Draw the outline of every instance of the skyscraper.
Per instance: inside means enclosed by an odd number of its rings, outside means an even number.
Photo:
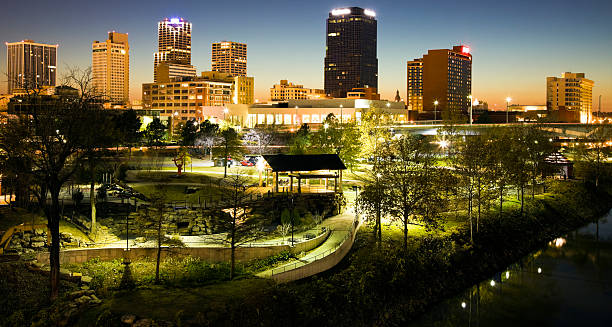
[[[11,43],[6,43],[7,49],[7,61],[8,93],[12,93],[14,89],[25,88],[31,89],[34,88],[41,88],[45,86],[55,86],[57,70],[56,66],[58,45],[52,45],[36,43],[32,40],[23,40],[23,41]]]
[[[247,70],[247,46],[245,43],[241,43],[229,41],[222,41],[220,42],[216,42],[212,44],[212,71],[215,71],[227,73],[233,76],[246,76]]]
[[[129,102],[129,51],[128,34],[113,32],[108,32],[108,39],[104,42],[94,41],[92,45],[92,84],[96,91],[112,103],[125,103]]]
[[[576,112],[581,123],[589,123],[592,119],[592,90],[594,83],[592,80],[586,79],[584,73],[578,73],[564,72],[561,77],[547,77],[547,109],[550,111],[564,110]]]
[[[326,53],[324,67],[324,89],[329,96],[340,98],[346,97],[346,93],[355,88],[364,88],[368,87],[377,88],[378,76],[377,45],[377,24],[374,11],[357,7],[338,8],[331,11],[327,20],[327,30]]]
[[[471,86],[472,64],[472,57],[468,46],[455,46],[451,49],[442,49],[430,50],[421,58],[416,59],[407,63],[407,89],[408,105],[414,110],[436,110],[441,111],[446,110],[467,111],[470,104]]]
[[[158,23],[158,51],[154,55],[154,80],[157,81],[157,74],[156,70],[158,65],[163,62],[167,62],[176,65],[191,66],[191,33],[192,27],[190,23],[181,18],[163,18],[165,19]]]

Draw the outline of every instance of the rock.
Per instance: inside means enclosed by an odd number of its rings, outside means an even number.
[[[138,243],[144,243],[146,242],[146,238],[144,237],[137,237],[136,239],[135,237],[135,242]]]
[[[90,289],[89,286],[85,285],[83,285],[79,288],[82,290],[89,290]]]
[[[43,236],[39,236],[37,233],[37,236],[35,236],[30,239],[32,243],[33,242],[45,242],[46,240]]]
[[[121,321],[122,323],[132,325],[136,320],[136,316],[132,314],[126,314],[121,317]]]
[[[82,276],[81,278],[81,282],[88,284],[92,282],[93,278],[89,276]]]
[[[132,327],[149,327],[153,326],[153,321],[150,319],[141,319],[133,323]]]
[[[85,295],[75,299],[75,302],[80,305],[90,302],[92,300],[91,297]]]
[[[32,248],[41,248],[45,246],[45,242],[32,242],[31,245]]]

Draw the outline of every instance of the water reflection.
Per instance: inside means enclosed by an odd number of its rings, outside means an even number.
[[[442,303],[409,326],[515,326],[519,324],[526,326],[612,326],[612,223],[607,222],[612,216],[611,212],[597,222],[579,229],[565,236],[555,239],[544,249],[528,256],[487,280]]]

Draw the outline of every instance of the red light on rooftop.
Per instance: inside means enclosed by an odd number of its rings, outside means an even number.
[[[471,53],[470,52],[470,48],[466,46],[462,46],[461,52],[467,54]]]

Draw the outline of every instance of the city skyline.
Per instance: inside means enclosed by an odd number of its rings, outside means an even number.
[[[473,79],[473,95],[487,102],[491,108],[505,108],[504,99],[509,96],[519,104],[544,104],[546,100],[546,77],[560,75],[563,71],[582,72],[595,81],[593,110],[598,110],[598,96],[602,94],[602,110],[612,111],[612,65],[609,60],[612,47],[609,36],[612,26],[603,13],[608,12],[612,5],[603,1],[588,1],[580,7],[567,1],[555,2],[555,15],[550,15],[550,0],[533,3],[521,1],[511,4],[491,4],[481,1],[472,1],[453,11],[437,12],[436,5],[418,4],[394,4],[388,1],[374,2],[358,2],[352,1],[333,3],[313,2],[301,9],[300,18],[290,14],[294,10],[289,4],[273,1],[263,4],[246,3],[244,12],[232,14],[232,18],[242,24],[227,24],[227,17],[218,17],[213,13],[199,13],[197,3],[153,4],[146,10],[136,12],[137,3],[121,4],[119,12],[111,21],[108,16],[83,18],[71,16],[70,6],[76,6],[75,10],[103,10],[101,5],[67,1],[54,11],[56,15],[49,19],[42,15],[36,19],[50,28],[42,29],[16,23],[30,13],[27,9],[8,6],[12,15],[5,20],[7,24],[21,28],[4,29],[0,34],[5,42],[14,42],[30,38],[36,42],[53,44],[58,43],[58,79],[69,66],[90,67],[91,41],[99,37],[101,32],[116,30],[130,35],[131,50],[130,95],[132,100],[140,100],[141,84],[154,81],[150,64],[156,48],[156,22],[166,17],[182,17],[193,23],[192,42],[192,63],[199,72],[211,69],[210,43],[225,39],[247,43],[249,47],[249,75],[255,77],[255,97],[261,101],[268,100],[270,87],[283,78],[314,88],[323,88],[323,60],[325,53],[325,21],[333,8],[355,6],[372,9],[377,13],[378,31],[379,87],[382,98],[392,100],[397,89],[406,101],[406,62],[422,55],[428,49],[448,48],[460,43],[471,47],[474,56]],[[0,56],[2,75],[6,74],[6,50]],[[294,33],[292,28],[285,31],[278,27],[284,25],[299,28],[300,33]],[[6,81],[4,77],[0,92],[6,92]],[[454,15],[468,18],[464,20],[455,20]],[[75,24],[81,26],[77,31],[71,27]],[[443,2],[447,6],[457,6],[450,2]],[[41,13],[46,5],[41,3]],[[224,4],[214,4],[216,9]]]

